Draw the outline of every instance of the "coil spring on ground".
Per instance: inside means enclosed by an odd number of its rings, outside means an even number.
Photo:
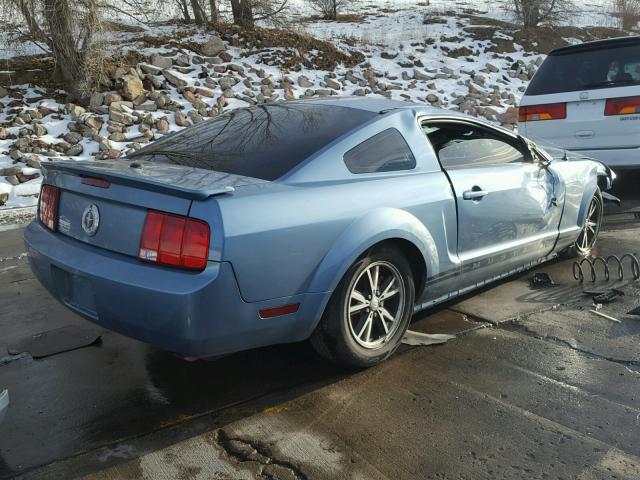
[[[636,280],[640,278],[640,263],[634,254],[628,253],[619,257],[615,255],[611,255],[607,257],[597,256],[592,259],[586,258],[574,262],[572,267],[574,279],[583,282],[584,278],[583,264],[588,264],[591,282],[595,282],[597,278],[596,271],[596,264],[602,263],[604,270],[605,281],[610,281],[610,262],[617,267],[617,274],[619,282],[624,280],[624,273],[623,262],[626,258],[630,259],[631,270],[633,275],[633,279]]]

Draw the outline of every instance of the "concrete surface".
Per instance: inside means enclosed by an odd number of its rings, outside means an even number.
[[[405,347],[382,366],[359,372],[344,372],[319,360],[305,344],[278,346],[230,356],[213,362],[187,362],[111,332],[101,331],[101,344],[41,359],[6,355],[6,346],[26,336],[66,325],[87,325],[48,297],[29,272],[23,253],[20,229],[0,232],[0,389],[9,388],[13,402],[0,429],[0,478],[68,479],[86,476],[91,479],[234,479],[238,478],[317,479],[349,478],[360,479],[640,479],[640,317],[626,313],[640,305],[640,282],[585,285],[589,289],[620,286],[626,294],[602,308],[621,324],[590,314],[591,300],[571,277],[569,261],[554,262],[537,269],[550,273],[559,286],[532,291],[527,273],[415,318],[412,329],[423,332],[456,334],[458,338],[439,346]],[[640,225],[631,212],[616,218],[615,228],[602,234],[600,253],[640,252]]]

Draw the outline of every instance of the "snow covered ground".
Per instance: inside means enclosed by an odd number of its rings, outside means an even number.
[[[330,40],[339,52],[362,52],[365,60],[350,66],[339,64],[332,68],[319,68],[327,54],[321,46],[302,52],[298,45],[257,48],[242,41],[238,35],[226,34],[222,52],[210,57],[188,46],[209,42],[213,33],[184,27],[162,26],[145,27],[148,33],[108,32],[112,50],[122,53],[130,50],[147,57],[159,53],[172,60],[149,59],[131,70],[123,69],[116,73],[118,89],[94,97],[89,110],[68,106],[50,90],[28,84],[7,86],[9,91],[0,90],[0,101],[4,106],[0,114],[0,204],[0,208],[35,205],[41,181],[38,168],[41,163],[65,159],[86,160],[97,157],[115,158],[163,135],[224,111],[261,102],[329,95],[376,95],[463,111],[512,126],[517,102],[544,55],[520,45],[511,35],[495,27],[493,20],[508,21],[508,15],[494,3],[481,0],[449,2],[445,1],[386,0],[354,3],[349,13],[360,15],[352,22],[332,22],[307,19],[312,12],[303,0],[292,0],[290,18],[299,20],[291,25],[296,31],[320,39]],[[584,25],[606,26],[614,21],[605,8],[605,1],[584,3],[584,9],[572,16],[572,22]],[[167,44],[151,46],[142,39],[143,34],[167,38]],[[34,50],[29,44],[4,51],[5,57]],[[298,54],[307,66],[289,65],[285,63]],[[127,98],[125,84],[136,90],[136,98]],[[179,42],[169,43],[172,36],[179,37]]]

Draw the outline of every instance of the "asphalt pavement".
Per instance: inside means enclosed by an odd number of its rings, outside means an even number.
[[[98,344],[40,359],[7,353],[7,347],[31,335],[61,327],[90,325],[53,301],[32,276],[23,253],[22,228],[0,231],[0,389],[9,388],[12,403],[0,431],[0,478],[66,479],[86,476],[93,479],[256,478],[301,479],[357,478],[368,479],[640,479],[640,317],[629,313],[640,305],[640,282],[627,281],[580,285],[571,277],[571,261],[554,261],[535,270],[550,274],[556,285],[549,288],[530,288],[531,271],[416,317],[411,329],[423,332],[456,334],[456,338],[440,346],[404,347],[383,365],[361,372],[345,372],[318,359],[306,343],[270,347],[210,361],[187,362],[133,340],[93,327],[102,339]],[[640,253],[640,222],[634,213],[639,202],[626,197],[623,210],[609,210],[611,221],[602,234],[598,254]],[[605,290],[614,286],[625,293],[601,308],[610,319],[591,313],[592,298],[582,290]],[[622,192],[632,192],[635,187],[623,184]]]

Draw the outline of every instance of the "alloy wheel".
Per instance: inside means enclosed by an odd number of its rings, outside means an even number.
[[[592,247],[595,245],[599,231],[601,218],[602,217],[601,204],[598,198],[594,197],[591,202],[583,228],[576,242],[576,246],[579,252],[583,254],[588,254]]]
[[[391,339],[397,332],[404,314],[406,289],[402,275],[394,265],[385,261],[377,261],[370,264],[356,276],[351,285],[345,307],[344,316],[353,339],[361,346],[368,349],[379,348]]]

